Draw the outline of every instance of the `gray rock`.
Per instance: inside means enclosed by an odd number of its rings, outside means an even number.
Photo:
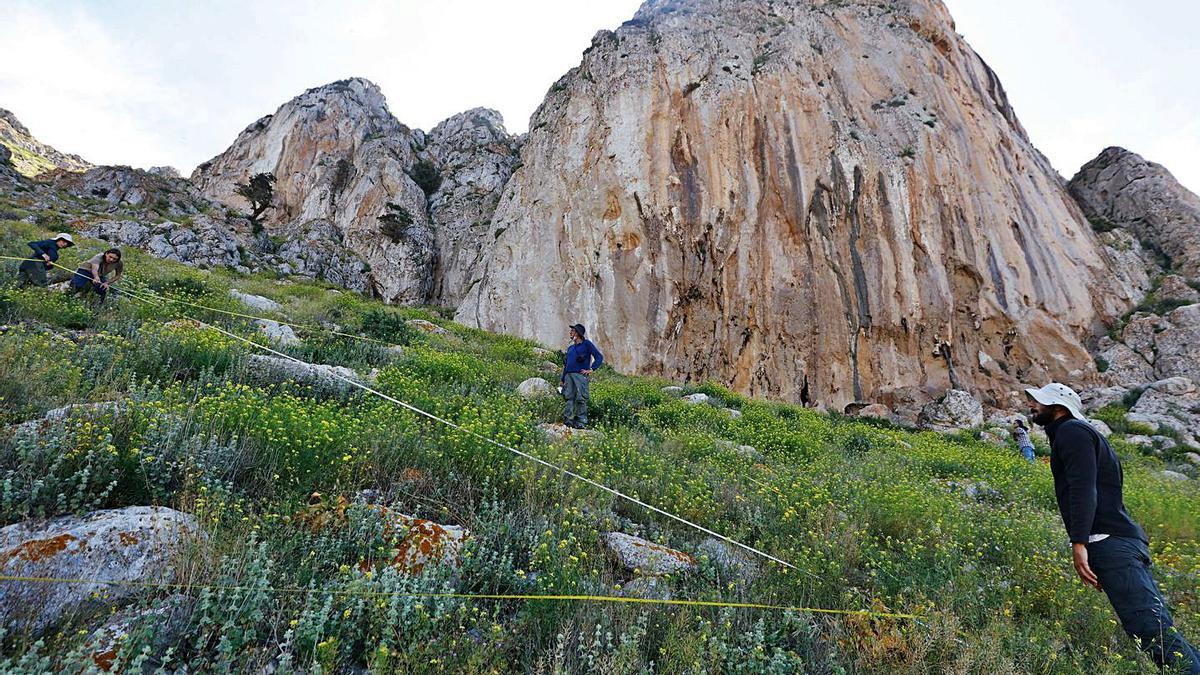
[[[151,656],[141,672],[151,672],[161,664],[159,657],[169,648],[175,646],[187,627],[188,622],[195,608],[196,600],[189,596],[177,594],[155,603],[149,607],[127,609],[114,614],[102,625],[90,634],[83,646],[92,662],[102,671],[111,671],[123,645],[142,631],[148,631],[152,636],[148,644]]]
[[[1150,388],[1169,396],[1184,396],[1195,392],[1196,388],[1193,382],[1188,378],[1179,376],[1159,380],[1151,384]]]
[[[347,367],[319,364],[310,364],[279,357],[254,354],[246,357],[246,371],[251,380],[264,383],[291,381],[301,385],[311,386],[315,392],[323,394],[335,394],[347,392],[353,386],[345,380],[358,381],[357,373]]]
[[[1189,285],[1184,277],[1176,274],[1170,274],[1164,276],[1156,293],[1157,299],[1161,301],[1171,301],[1189,304],[1200,303],[1200,293]]]
[[[1130,390],[1120,386],[1111,386],[1086,390],[1081,393],[1081,398],[1085,412],[1091,412],[1114,403],[1121,403]]]
[[[691,404],[706,404],[710,403],[710,398],[707,394],[701,393],[695,393],[682,397],[683,400]]]
[[[491,219],[508,180],[520,160],[517,152],[518,138],[506,132],[500,113],[490,109],[477,108],[455,115],[438,124],[426,137],[428,155],[439,171],[441,182],[437,190],[430,196],[429,207],[434,226],[437,255],[434,273],[433,302],[444,306],[457,306],[479,271],[479,263],[494,238]]]
[[[709,536],[698,547],[698,555],[707,556],[710,561],[727,573],[744,582],[750,582],[759,576],[761,568],[758,562],[747,552],[734,546],[723,540]]]
[[[1102,374],[1103,381],[1109,383],[1112,387],[1131,388],[1139,386],[1154,378],[1154,370],[1153,365],[1126,344],[1118,343],[1098,354],[1108,365]]]
[[[639,575],[654,576],[692,571],[697,567],[692,555],[630,535],[618,532],[608,532],[601,535],[601,542],[610,558],[626,571]]]
[[[967,392],[953,389],[946,392],[941,401],[935,401],[925,405],[918,417],[918,426],[923,429],[945,432],[974,427],[981,426],[984,418],[982,404]]]
[[[291,326],[264,319],[259,319],[254,322],[258,327],[260,331],[265,334],[272,345],[280,347],[291,346],[301,344],[301,341]]]
[[[1158,417],[1147,414],[1133,413],[1128,413],[1125,417],[1126,421],[1132,423],[1136,423],[1145,425],[1150,428],[1153,432],[1157,432],[1162,427]]]
[[[1163,478],[1172,481],[1186,481],[1191,479],[1187,475],[1171,470],[1163,470],[1159,473]]]
[[[120,413],[124,406],[123,402],[118,401],[114,402],[102,402],[86,404],[72,404],[47,411],[41,418],[26,421],[9,428],[13,433],[22,434],[44,430],[51,426],[60,424],[68,419],[78,417],[95,419],[109,415],[115,415]]]
[[[677,386],[667,386],[660,389],[663,393],[668,395],[677,397],[682,396],[682,392],[684,391],[683,387]]]
[[[621,589],[621,595],[625,597],[664,600],[670,600],[672,596],[670,585],[665,579],[653,576],[647,577],[637,577],[624,584]]]
[[[11,576],[86,579],[92,583],[48,584],[28,582],[7,582],[0,585],[0,613],[9,627],[40,634],[66,617],[96,609],[114,607],[145,591],[143,587],[119,583],[172,583],[190,545],[203,541],[205,537],[194,517],[165,507],[135,506],[121,509],[98,511],[82,516],[67,516],[46,521],[26,521],[0,529],[0,573]]]
[[[543,379],[535,377],[527,379],[520,383],[516,390],[517,394],[524,399],[530,399],[553,395],[555,390],[550,383]]]
[[[450,332],[443,328],[429,321],[421,319],[411,319],[406,322],[411,326],[424,332],[443,336],[450,335]]]
[[[586,440],[593,440],[603,437],[602,432],[592,429],[574,429],[558,423],[545,423],[539,424],[539,428],[549,441],[556,442],[581,439]]]
[[[1125,440],[1130,443],[1143,446],[1150,447],[1155,445],[1154,439],[1148,436],[1135,434],[1126,436]]]
[[[1166,436],[1157,435],[1150,438],[1163,450],[1170,450],[1175,448],[1178,444],[1174,439]]]
[[[557,364],[551,361],[543,361],[539,366],[538,371],[545,373],[553,373],[558,372],[559,368]]]
[[[1113,433],[1111,429],[1104,421],[1097,419],[1087,419],[1088,423],[1105,437],[1109,436]]]
[[[725,411],[731,419],[738,419],[742,417],[742,411],[735,409],[730,409],[726,408]]]
[[[1179,184],[1166,168],[1119,147],[1110,147],[1082,167],[1069,183],[1070,192],[1090,219],[1126,228],[1139,238],[1153,242],[1171,258],[1174,267],[1189,277],[1200,277],[1200,198]]]
[[[720,439],[714,442],[714,446],[718,451],[735,453],[752,461],[759,462],[763,461],[763,456],[754,446],[739,444],[726,440]]]
[[[265,311],[281,311],[284,307],[277,302],[263,296],[244,293],[236,289],[231,289],[230,294],[231,296],[250,308]]]
[[[873,403],[863,407],[857,411],[856,416],[861,417],[870,417],[882,419],[889,419],[892,415],[892,411],[885,405],[878,403]]]

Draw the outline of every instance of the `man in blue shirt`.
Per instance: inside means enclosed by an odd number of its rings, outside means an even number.
[[[586,329],[581,323],[569,327],[570,344],[567,348],[563,374],[559,381],[565,402],[564,423],[569,427],[581,429],[587,425],[587,409],[589,398],[589,375],[603,364],[603,355],[590,340],[585,339]]]
[[[48,285],[48,278],[46,272],[59,257],[59,249],[69,247],[74,245],[71,235],[66,233],[59,233],[52,239],[28,242],[28,246],[33,250],[33,255],[19,265],[19,274],[18,287],[33,285],[44,287]]]

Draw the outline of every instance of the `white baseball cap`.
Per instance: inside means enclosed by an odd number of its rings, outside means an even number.
[[[1079,395],[1072,388],[1060,383],[1052,382],[1039,389],[1031,388],[1024,389],[1026,394],[1041,404],[1049,406],[1054,405],[1060,405],[1066,408],[1074,418],[1087,422],[1087,418],[1082,411],[1082,403]]]

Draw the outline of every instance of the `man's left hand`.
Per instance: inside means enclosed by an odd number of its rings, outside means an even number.
[[[580,371],[582,375],[589,376],[593,371],[589,369],[584,369]]]
[[[1072,543],[1074,567],[1079,577],[1085,584],[1093,587],[1098,590],[1102,590],[1101,584],[1089,565],[1088,560],[1088,552],[1085,544],[1081,543]]]

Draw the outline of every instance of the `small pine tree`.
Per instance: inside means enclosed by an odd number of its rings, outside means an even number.
[[[386,206],[387,210],[384,214],[378,217],[380,224],[380,231],[394,243],[399,243],[408,236],[408,231],[414,221],[412,214],[405,207],[389,202]]]
[[[249,218],[256,232],[261,230],[260,218],[265,211],[274,207],[273,202],[274,193],[273,188],[276,178],[272,173],[259,173],[252,176],[247,183],[235,183],[235,192],[250,202],[252,211]]]

